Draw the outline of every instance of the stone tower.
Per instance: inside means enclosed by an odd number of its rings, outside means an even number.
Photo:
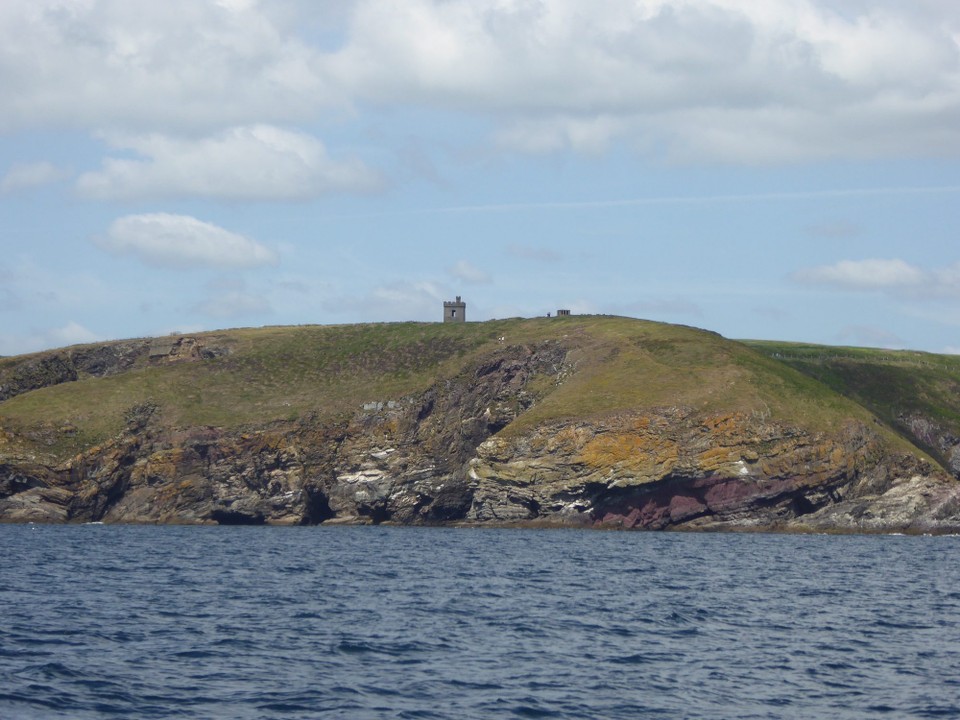
[[[465,322],[465,313],[466,303],[462,301],[460,296],[456,296],[456,301],[445,301],[443,304],[444,311],[443,322]]]

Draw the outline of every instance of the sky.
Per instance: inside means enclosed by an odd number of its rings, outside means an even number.
[[[0,4],[0,356],[78,343],[236,327],[442,319],[442,300],[464,297],[468,321],[556,312],[615,314],[702,327],[731,337],[960,353],[960,2],[946,0],[167,0],[3,0]]]

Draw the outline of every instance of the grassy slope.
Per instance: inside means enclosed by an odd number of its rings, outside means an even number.
[[[0,424],[19,438],[10,449],[43,454],[50,459],[63,458],[118,433],[130,408],[148,400],[159,404],[163,422],[176,427],[199,425],[240,427],[299,417],[309,412],[324,417],[353,412],[365,401],[395,399],[422,391],[442,378],[470,372],[476,360],[505,346],[553,341],[563,344],[576,368],[559,386],[546,376],[532,384],[541,401],[504,432],[519,432],[539,423],[561,418],[585,418],[633,408],[682,404],[708,411],[759,413],[815,430],[833,430],[848,417],[870,418],[866,410],[823,384],[768,356],[770,348],[753,349],[702,330],[625,318],[578,316],[566,318],[517,319],[463,324],[419,323],[283,327],[222,331],[208,336],[233,347],[230,355],[206,361],[137,368],[117,376],[89,378],[28,393],[0,404]]]
[[[818,381],[869,409],[885,422],[895,427],[900,415],[920,414],[934,421],[955,435],[960,436],[960,356],[940,355],[911,351],[897,351],[861,348],[837,347],[766,341],[745,341],[746,344]]]

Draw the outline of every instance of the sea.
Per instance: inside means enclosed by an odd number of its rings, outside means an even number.
[[[717,718],[960,718],[960,537],[709,534],[526,529],[359,527],[191,527],[84,525],[1,525],[0,535],[0,718]]]

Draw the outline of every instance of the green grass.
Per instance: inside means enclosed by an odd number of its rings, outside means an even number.
[[[707,413],[753,413],[813,430],[834,430],[851,417],[870,419],[870,414],[846,388],[843,369],[829,365],[819,378],[809,371],[809,360],[782,361],[775,358],[783,344],[739,343],[694,328],[609,316],[575,316],[558,318],[511,319],[467,324],[407,323],[243,329],[195,335],[199,340],[231,348],[230,354],[209,360],[149,366],[144,363],[120,375],[80,380],[26,393],[0,404],[0,427],[16,438],[13,449],[61,459],[121,432],[130,408],[149,401],[159,406],[159,420],[168,427],[211,426],[238,428],[292,420],[308,415],[330,418],[355,412],[364,402],[394,400],[414,395],[447,378],[468,378],[482,359],[512,346],[551,343],[566,348],[568,371],[560,383],[551,375],[536,376],[528,387],[539,401],[503,432],[518,433],[542,423],[654,407],[685,406]],[[910,373],[897,377],[903,392],[922,392],[926,386],[908,385]],[[790,350],[807,359],[824,349],[798,345]],[[3,358],[3,366],[9,369],[24,358]],[[842,349],[853,358],[870,357],[855,349]]]
[[[907,351],[805,345],[764,341],[746,341],[746,344],[816,380],[839,393],[852,398],[886,419],[891,419],[902,413],[921,412],[928,416],[952,423],[960,422],[960,357]]]
[[[675,406],[691,407],[705,413],[740,413],[771,418],[815,430],[835,430],[850,417],[869,419],[867,411],[818,382],[744,345],[727,340],[717,335],[692,328],[619,318],[597,319],[589,328],[589,340],[581,345],[585,363],[562,389],[546,398],[509,429],[518,432],[537,423],[564,417],[582,417],[635,408]]]
[[[934,421],[956,436],[960,436],[960,357],[909,351],[824,346],[766,341],[744,341],[747,345],[817,381],[824,386],[868,409],[887,424],[905,433],[902,416],[921,415]],[[935,448],[925,448],[936,456]]]
[[[353,411],[365,401],[396,399],[425,390],[437,377],[451,374],[483,347],[495,347],[502,325],[399,323],[377,325],[281,327],[239,330],[195,335],[200,341],[211,338],[232,348],[230,355],[210,360],[138,367],[118,375],[80,380],[29,392],[0,404],[0,424],[20,437],[25,449],[62,458],[117,434],[125,426],[125,414],[131,407],[149,401],[159,405],[162,423],[172,427],[203,426],[242,427],[298,418],[308,413],[326,417]],[[55,429],[68,426],[72,429],[51,441]],[[30,434],[43,436],[31,443]]]

